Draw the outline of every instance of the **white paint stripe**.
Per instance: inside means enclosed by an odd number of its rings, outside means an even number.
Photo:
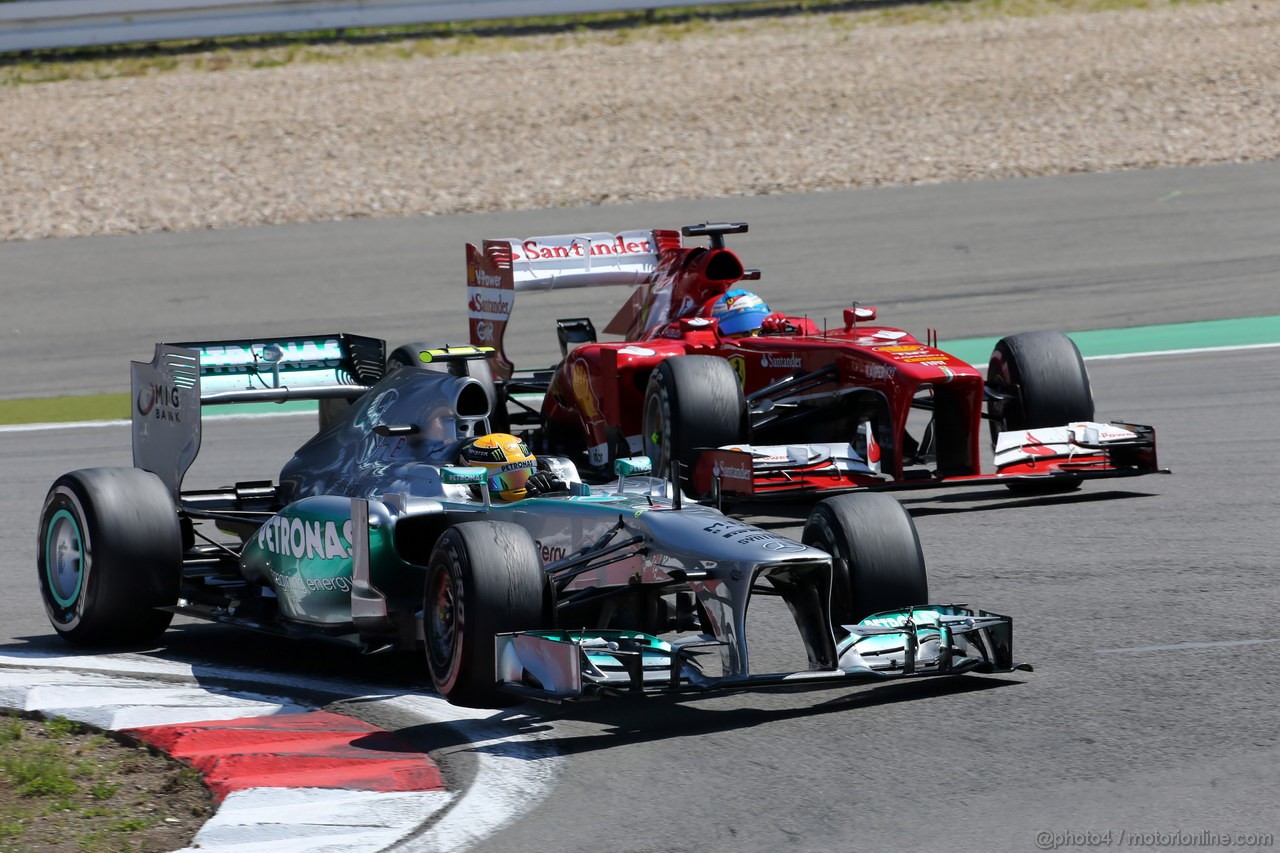
[[[1129,353],[1082,356],[1084,361],[1122,360],[1127,359],[1195,354],[1247,351],[1280,347],[1280,342],[1212,347],[1190,348]],[[970,365],[980,372],[985,373],[988,368],[987,364]]]
[[[4,425],[0,426],[0,433],[15,433],[84,428],[113,427],[129,427],[132,421],[119,419],[115,420],[37,423]],[[202,416],[203,422],[231,420],[243,420],[266,419],[302,416],[316,418],[316,411],[301,411],[293,410],[277,412],[211,414]]]
[[[164,725],[289,713],[303,713],[309,708],[283,700],[249,694],[215,693],[202,688],[129,678],[110,677],[104,674],[45,671],[0,670],[0,705],[77,720],[107,730],[156,725]]]
[[[111,420],[107,421],[88,421],[16,424],[0,426],[0,433],[17,433],[68,429],[128,426],[131,421],[123,420]]]
[[[460,748],[479,758],[477,774],[473,784],[455,805],[423,835],[406,840],[394,848],[395,853],[445,853],[466,850],[535,807],[549,795],[562,768],[562,760],[550,740],[551,732],[527,733],[519,740],[511,738],[506,727],[484,719],[500,712],[472,711],[448,705],[441,698],[419,694],[411,694],[388,700],[390,704],[427,716],[450,715],[453,725],[467,737],[467,744]],[[505,724],[511,725],[510,714],[501,714]]]
[[[19,648],[0,649],[0,665],[49,668],[57,670],[77,670],[87,672],[103,672],[118,674],[175,676],[189,679],[194,678],[194,669],[189,665],[135,654],[105,655],[61,655],[39,650],[27,650]]]
[[[1280,342],[1150,351],[1107,355],[1084,356],[1085,361],[1126,359],[1220,352],[1228,352],[1280,347]],[[0,434],[7,433],[118,426],[129,426],[130,420],[112,420],[108,421],[90,421],[0,425]],[[203,420],[257,419],[296,416],[315,417],[315,411],[289,411],[279,412],[210,415],[204,416]],[[982,372],[986,370],[987,364],[971,365]]]
[[[1165,651],[1195,650],[1268,644],[1280,642],[1280,638],[1268,639],[1240,640],[1205,642],[1189,642],[1174,644],[1133,647],[1098,649],[1099,654],[1135,653]]]
[[[178,853],[348,853],[370,853],[390,848],[456,799],[453,793],[439,791],[382,793],[310,788],[259,788],[233,792],[224,801],[217,814],[202,827],[189,847]]]
[[[0,684],[0,707],[27,707],[26,693],[15,693],[16,688],[59,684],[73,689],[93,678],[121,685],[124,690],[136,692],[141,684],[156,688],[155,697],[174,696],[175,680],[218,680],[268,684],[272,690],[321,689],[386,703],[395,709],[458,728],[466,740],[457,750],[470,752],[478,767],[471,787],[459,798],[451,794],[448,803],[420,808],[413,829],[421,825],[439,809],[452,805],[425,835],[405,839],[390,848],[385,841],[370,849],[418,853],[465,850],[533,808],[547,797],[564,764],[550,740],[552,732],[513,732],[510,713],[454,707],[437,695],[412,692],[389,696],[366,684],[297,678],[270,673],[202,665],[197,677],[191,665],[137,655],[65,656],[19,650],[0,650],[0,676],[11,676]],[[225,847],[227,853],[358,853],[366,848],[357,847],[334,826],[332,835],[296,840],[311,846],[292,847],[292,840],[274,840],[275,823],[238,833],[239,847]],[[246,702],[247,692],[227,690],[218,694],[227,704],[215,704],[204,719],[215,719],[232,707],[231,701]],[[359,827],[362,833],[373,833],[368,806],[354,816],[327,819]],[[219,820],[227,808],[238,809],[244,797],[228,796],[213,820]],[[292,810],[277,808],[268,815],[273,823]],[[167,682],[149,682],[128,676],[164,676]],[[250,817],[229,812],[225,816],[229,823]],[[95,708],[111,708],[100,691]],[[77,709],[62,715],[81,720]],[[208,694],[208,688],[188,688],[194,693]],[[269,706],[269,697],[255,697]]]
[[[1112,360],[1206,353],[1242,351],[1280,347],[1280,342],[1254,344],[1191,348],[1116,354],[1087,356],[1083,359],[1087,361],[1102,360]]]

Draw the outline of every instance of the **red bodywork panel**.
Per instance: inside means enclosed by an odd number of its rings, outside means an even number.
[[[899,330],[882,326],[848,324],[824,332],[806,318],[790,318],[793,332],[732,339],[720,336],[710,313],[717,298],[743,280],[745,269],[737,254],[727,248],[682,247],[677,231],[651,231],[657,261],[647,279],[638,285],[604,331],[625,336],[625,341],[578,345],[556,369],[542,409],[544,420],[582,435],[593,464],[601,465],[617,455],[637,449],[647,377],[658,362],[673,355],[706,354],[725,357],[735,369],[748,395],[796,373],[807,373],[834,365],[835,376],[812,393],[857,386],[883,396],[892,428],[879,438],[886,450],[885,473],[899,479],[903,473],[902,446],[895,434],[905,427],[913,396],[922,385],[947,385],[950,405],[963,408],[967,434],[964,447],[949,464],[959,472],[978,473],[983,378],[973,367]],[[511,376],[510,364],[502,354],[501,338],[515,297],[511,257],[520,253],[514,241],[486,241],[483,250],[467,246],[472,343],[498,348],[497,374],[504,379]]]
[[[751,276],[735,253],[713,238],[711,247],[685,247],[677,231],[655,230],[511,240],[486,240],[481,248],[466,246],[471,343],[497,349],[494,371],[500,381],[513,377],[501,343],[517,291],[616,284],[631,285],[633,293],[603,331],[625,337],[619,342],[578,344],[554,370],[541,410],[543,425],[564,444],[585,447],[590,465],[602,468],[615,458],[640,452],[643,411],[648,378],[657,364],[668,357],[702,353],[722,357],[735,369],[747,399],[758,392],[797,413],[831,403],[838,416],[825,422],[826,409],[809,419],[769,426],[768,418],[756,422],[753,432],[768,438],[763,444],[852,443],[858,428],[848,428],[848,413],[839,407],[847,400],[870,435],[862,436],[865,453],[876,455],[876,470],[855,471],[828,465],[780,466],[751,472],[751,454],[729,450],[704,453],[692,475],[696,491],[705,495],[718,477],[716,490],[743,495],[1008,481],[1012,476],[1078,472],[1084,476],[1116,476],[1106,453],[1005,465],[998,474],[982,474],[984,378],[973,366],[901,330],[874,323],[874,308],[846,308],[841,326],[820,328],[808,318],[786,317],[786,331],[733,338],[720,335],[711,308],[722,294]],[[922,402],[932,410],[933,432],[929,471],[908,458],[916,440],[907,434],[908,416]],[[795,393],[778,385],[796,377],[809,377]],[[1150,468],[1154,470],[1154,431],[1150,431]]]

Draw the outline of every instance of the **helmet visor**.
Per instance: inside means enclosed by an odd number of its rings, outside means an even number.
[[[494,491],[501,492],[523,489],[535,470],[532,462],[524,462],[504,466],[490,475],[489,480],[489,488]]]

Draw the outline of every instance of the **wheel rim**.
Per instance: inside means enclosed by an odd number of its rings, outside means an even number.
[[[67,509],[61,509],[54,514],[48,525],[45,539],[44,552],[47,585],[52,598],[61,607],[70,608],[79,600],[83,586],[86,558],[80,526],[75,517]]]
[[[1008,359],[998,350],[993,356],[989,364],[987,383],[992,389],[1008,394],[1015,394],[1017,389],[1014,384]],[[989,426],[993,445],[996,440],[999,432],[1008,430],[1009,408],[1013,401],[992,399],[988,404]]]
[[[451,670],[463,621],[462,614],[451,572],[445,570],[438,573],[428,603],[430,607],[427,636],[427,646],[432,665],[443,674]]]
[[[830,608],[833,629],[836,633],[838,640],[843,634],[842,626],[855,621],[852,616],[852,592],[849,586],[848,574],[849,570],[848,561],[844,556],[840,555],[835,533],[828,518],[818,512],[806,527],[802,542],[827,553],[831,556],[832,566],[832,584]],[[843,578],[841,574],[840,563],[844,563]]]
[[[837,548],[834,534],[826,518],[816,512],[803,536],[803,544],[810,545],[831,555],[834,560],[838,555],[836,554]]]
[[[661,476],[666,476],[666,470],[670,463],[670,442],[667,426],[668,420],[666,416],[664,402],[660,394],[652,395],[646,402],[643,419],[643,439],[645,451],[652,461],[656,472]]]

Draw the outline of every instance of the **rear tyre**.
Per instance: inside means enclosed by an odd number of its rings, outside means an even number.
[[[929,601],[926,567],[917,531],[911,517],[897,500],[887,494],[868,492],[832,497],[817,503],[803,527],[802,542],[827,552],[833,556],[833,578],[831,604],[833,629],[838,637],[845,635],[842,625],[851,625],[874,613],[925,604]]]
[[[397,347],[387,357],[386,373],[389,374],[404,367],[410,367],[427,369],[427,364],[422,362],[419,355],[421,351],[438,347],[439,345],[426,342],[414,342]]]
[[[175,605],[178,600],[183,550],[180,520],[168,489],[155,474],[137,468],[98,468],[78,470],[61,476],[51,487],[41,512],[37,546],[38,578],[42,599],[51,624],[63,638],[80,645],[133,645],[150,641],[166,630],[174,614],[156,608]]]
[[[1057,331],[1040,331],[1017,334],[1001,339],[994,349],[988,365],[987,385],[1008,399],[993,399],[988,406],[993,447],[999,432],[1065,425],[1072,422],[1093,420],[1095,411],[1088,374],[1079,350],[1070,338]],[[1072,491],[1080,487],[1079,479],[1056,479],[1049,482],[1013,482],[1006,484],[1011,491],[1021,494],[1046,494]]]
[[[489,359],[471,359],[459,362],[447,362],[445,368],[421,361],[420,354],[423,350],[438,348],[440,344],[425,342],[415,342],[397,347],[387,358],[386,374],[391,373],[402,368],[411,368],[435,370],[461,376],[470,376],[481,383],[490,401],[492,410],[489,418],[492,432],[510,432],[511,426],[505,398],[500,397]]]
[[[428,560],[424,607],[424,629],[428,664],[434,688],[452,704],[480,708],[496,708],[517,704],[519,700],[497,689],[495,669],[495,634],[549,627],[544,611],[544,576],[536,546],[526,529],[509,522],[478,521],[458,524],[443,533]]]
[[[744,441],[746,436],[746,404],[737,374],[725,359],[713,356],[689,355],[668,358],[660,362],[651,374],[646,391],[641,425],[644,452],[652,460],[656,474],[667,477],[672,460],[679,461],[690,474],[699,448],[723,446]]]

